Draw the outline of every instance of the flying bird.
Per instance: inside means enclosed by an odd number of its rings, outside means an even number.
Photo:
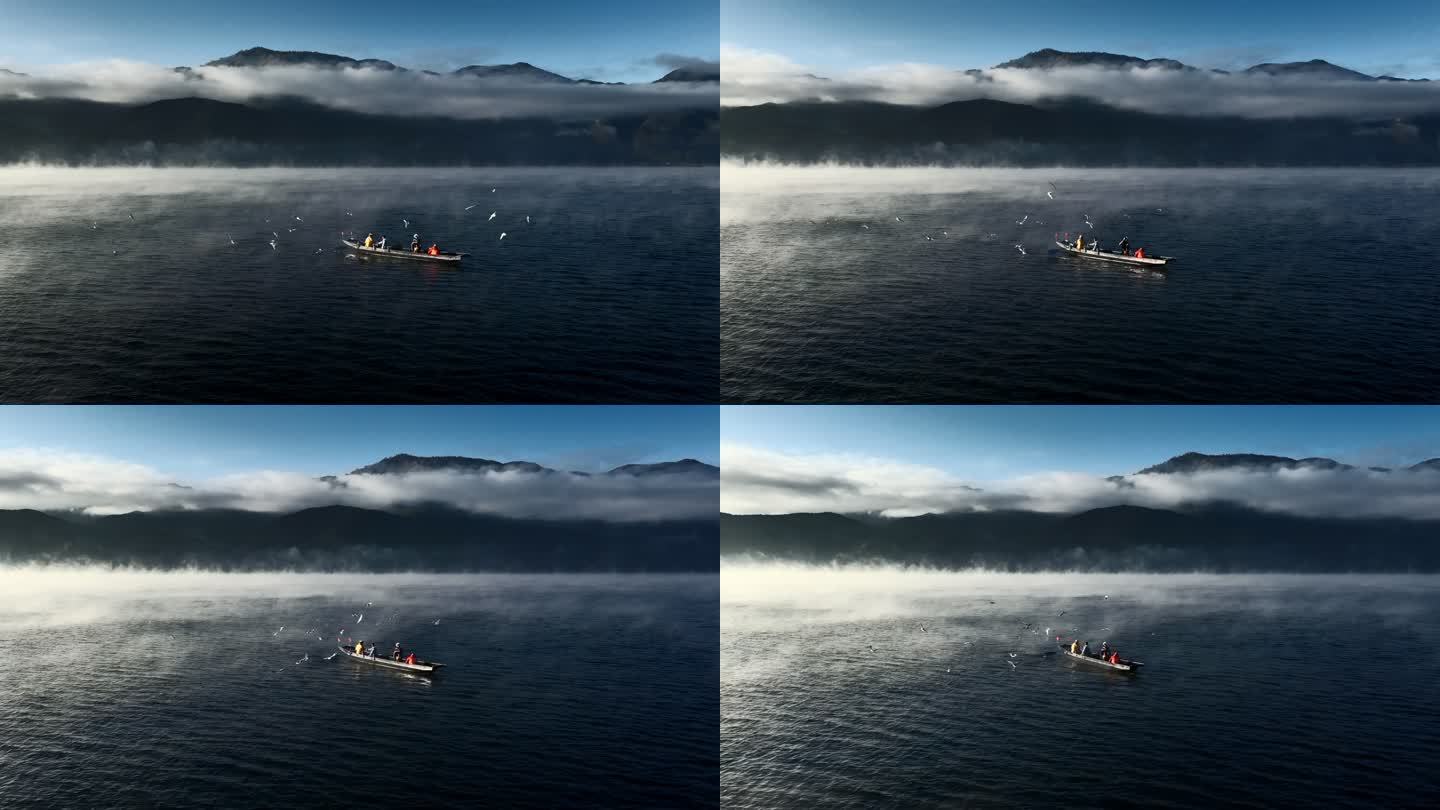
[[[1013,246],[1023,255],[1028,255],[1025,250],[1023,246],[1019,244]]]
[[[304,220],[298,215],[294,217],[295,221],[302,222],[302,224]]]
[[[903,220],[901,217],[897,216],[895,217],[895,221],[899,222],[903,222]]]
[[[497,213],[498,212],[492,212],[488,218],[487,217],[487,222],[492,220],[496,217]]]
[[[464,211],[468,211],[478,206],[478,203],[477,203],[464,207]]]
[[[277,250],[276,244],[276,240],[272,239],[268,243],[272,250]]]
[[[408,219],[403,219],[402,217],[403,226],[408,229],[410,223]]]
[[[1018,221],[1015,223],[1021,225],[1025,224],[1028,219],[1028,213],[1021,218],[1023,219]]]
[[[1047,191],[1047,195],[1049,198],[1053,200],[1054,196],[1053,191]]]
[[[527,224],[530,224],[531,220],[530,216],[526,214],[525,220]]]
[[[506,237],[507,233],[506,232],[502,232],[498,240],[502,240]]]

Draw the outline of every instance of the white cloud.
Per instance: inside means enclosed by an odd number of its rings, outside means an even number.
[[[177,482],[152,468],[115,459],[28,449],[0,451],[0,509],[34,509],[44,511],[78,511],[98,515],[137,511],[222,508],[280,513],[332,504],[378,509],[436,502],[471,512],[518,518],[583,519],[623,522],[702,518],[715,515],[718,494],[715,480],[692,475],[622,476],[578,476],[568,474],[426,472],[398,475],[345,475],[329,483],[304,474],[271,470],[233,474],[198,482]]]
[[[1019,103],[1071,97],[1087,98],[1123,109],[1179,115],[1202,116],[1230,115],[1252,118],[1284,118],[1302,116],[1386,117],[1440,111],[1440,83],[1338,81],[1311,77],[1181,71],[1156,67],[1120,69],[1089,67],[990,70],[978,76],[942,66],[912,63],[872,66],[818,78],[819,69],[795,63],[782,55],[722,45],[721,106],[746,106],[802,100],[882,102],[926,106],[983,98]]]
[[[1118,483],[1096,475],[1058,471],[996,481],[966,481],[935,468],[881,459],[841,455],[790,455],[727,443],[722,445],[721,510],[733,514],[773,514],[809,512],[875,513],[896,517],[930,513],[1005,509],[1061,513],[1125,504],[1157,508],[1174,508],[1220,502],[1285,514],[1322,517],[1391,517],[1440,520],[1440,472],[1299,469],[1215,471],[1191,474],[1137,475]]]
[[[717,105],[715,85],[676,83],[623,85],[580,85],[511,79],[427,74],[419,71],[386,71],[371,69],[337,69],[308,66],[280,66],[259,68],[197,67],[191,79],[166,67],[130,61],[114,60],[56,66],[42,76],[0,75],[0,98],[40,99],[45,98],[79,99],[111,103],[145,103],[177,98],[198,97],[230,102],[281,96],[299,98],[340,110],[402,116],[441,116],[462,119],[490,119],[533,117],[585,120],[619,114],[697,108]]]

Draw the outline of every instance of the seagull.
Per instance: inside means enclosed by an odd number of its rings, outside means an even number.
[[[921,632],[924,633],[928,632],[923,624],[920,624],[919,629],[920,627]]]
[[[491,191],[491,193],[495,193],[497,189],[496,188],[492,188]]]
[[[867,224],[863,224],[861,225],[862,229],[869,229],[869,227]]]
[[[227,234],[227,237],[231,246],[235,246],[236,242],[233,240],[233,236]]]
[[[1093,229],[1094,227],[1093,223],[1089,220],[1085,218],[1085,223],[1087,227]]]
[[[92,230],[98,230],[98,223],[92,223]]]
[[[334,658],[338,655],[338,651],[337,653],[333,653],[329,656],[324,659],[324,660],[328,661],[333,659]]]
[[[901,217],[897,216],[895,217],[895,221],[899,222],[903,222],[903,220]]]
[[[277,250],[276,244],[276,240],[272,239],[268,243],[272,250]]]
[[[437,618],[433,623],[433,625],[437,626],[440,624],[441,620]]]
[[[302,224],[304,220],[298,215],[294,217],[295,221],[302,222]]]
[[[1025,250],[1023,246],[1019,244],[1014,245],[1021,254],[1022,255],[1028,255]]]
[[[353,217],[353,214],[351,212],[347,211],[345,212],[345,216],[352,217]]]
[[[487,222],[492,220],[496,217],[497,213],[498,212],[492,212],[488,218],[487,217]]]
[[[1062,616],[1067,612],[1066,610],[1062,610],[1056,615],[1061,616]]]
[[[133,214],[127,214],[128,218],[132,221],[134,221],[134,219]]]
[[[1053,191],[1047,191],[1047,195],[1049,198],[1053,200],[1054,196]]]
[[[1016,669],[1017,668],[1016,664],[1012,661],[1008,661],[1012,667],[1012,669]]]
[[[272,236],[277,239],[278,239],[278,233],[273,231],[272,232]]]
[[[502,232],[498,240],[502,240],[506,237],[507,233],[506,232]]]
[[[403,219],[402,217],[403,227],[408,228],[410,223],[408,219]]]
[[[276,636],[285,629],[283,625],[278,630],[273,633],[272,632],[272,636]]]
[[[1028,219],[1028,214],[1027,214],[1022,217],[1022,220],[1016,222],[1016,224],[1018,224],[1023,225]]]
[[[288,228],[287,231],[289,233],[293,233],[297,229],[293,228]]]
[[[321,253],[323,252],[323,248],[317,248],[315,252],[317,254]]]
[[[363,612],[358,615],[357,623],[363,623],[364,612],[363,614]]]
[[[307,652],[304,657],[299,661],[296,662],[297,665],[303,663],[307,662],[309,660]]]
[[[933,241],[932,237],[931,237],[928,235],[926,235],[925,238],[928,241]]]
[[[464,208],[465,211],[468,211],[478,206],[478,203],[476,203],[471,205]]]
[[[530,216],[526,214],[525,220],[527,224],[530,224],[531,220]]]

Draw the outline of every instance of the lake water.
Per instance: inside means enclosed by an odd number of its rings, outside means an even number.
[[[1440,578],[1162,575],[1020,575],[726,566],[721,571],[721,801],[726,808],[845,807],[1433,807],[1440,798],[1434,762],[1440,743]],[[1058,656],[1046,631],[1111,643],[1146,666],[1133,675],[1102,670]]]
[[[75,169],[3,168],[0,182],[0,399],[15,402],[711,402],[717,391],[717,169]],[[472,253],[460,267],[356,256],[337,242],[341,233],[371,231],[406,249],[414,232],[446,249]]]
[[[659,807],[717,806],[717,581],[715,576],[501,576],[240,574],[23,573],[0,569],[0,573],[0,807],[297,807],[370,800],[412,807],[484,805],[547,808],[570,806]],[[388,671],[336,657],[333,636],[341,629],[391,648],[396,641],[448,666],[433,678]]]
[[[1174,403],[1433,402],[1440,398],[1440,272],[1440,220],[1433,215],[1440,177],[1437,170],[1038,170],[746,168],[722,166],[721,239],[721,390],[726,402],[1081,402]],[[1054,234],[1088,232],[1112,248],[1121,237],[1177,259],[1168,271],[1137,270],[1063,255],[1052,243]]]

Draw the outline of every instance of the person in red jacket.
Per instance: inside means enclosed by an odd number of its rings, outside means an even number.
[[[1110,658],[1110,663],[1117,665],[1121,663],[1117,652],[1112,652]]]
[[[409,653],[405,659],[405,663],[412,665],[416,664],[416,658],[413,652]]]

